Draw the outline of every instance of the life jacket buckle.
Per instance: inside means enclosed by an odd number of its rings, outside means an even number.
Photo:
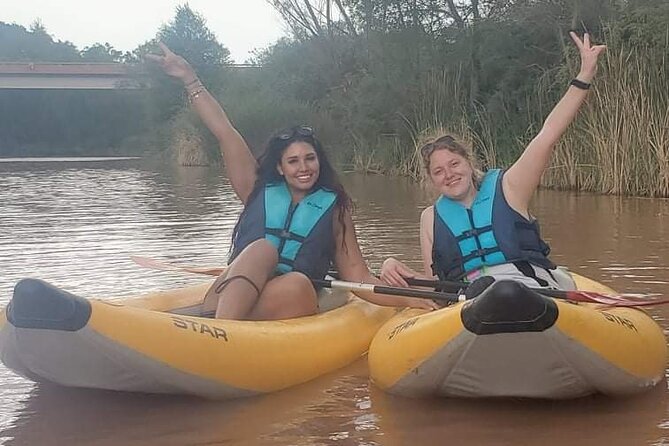
[[[478,236],[480,233],[480,232],[477,228],[473,228],[468,230],[467,230],[463,233],[467,238],[472,237]]]
[[[489,252],[489,250],[484,248],[474,251],[478,257],[485,257]]]

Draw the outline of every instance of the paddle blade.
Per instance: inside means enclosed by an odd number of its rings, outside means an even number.
[[[168,263],[152,258],[141,256],[130,256],[131,259],[137,264],[143,267],[159,270],[170,271],[176,271],[207,275],[218,276],[224,272],[226,268],[222,267],[205,268],[183,267]]]
[[[564,291],[564,298],[574,301],[583,302],[598,303],[611,306],[624,307],[640,307],[661,305],[669,303],[669,299],[663,298],[641,297],[637,297],[618,295],[607,295],[594,292],[582,291]]]

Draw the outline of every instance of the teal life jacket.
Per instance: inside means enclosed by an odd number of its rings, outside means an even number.
[[[265,238],[277,248],[279,259],[277,272],[282,274],[292,271],[302,272],[312,279],[323,279],[330,267],[334,257],[335,247],[333,228],[333,215],[337,194],[324,188],[319,188],[307,195],[298,203],[294,204],[286,182],[280,182],[267,185],[250,199],[245,208],[238,223],[231,256],[229,262],[233,261],[246,246],[258,239]]]
[[[469,209],[445,196],[441,196],[434,205],[435,214],[433,231],[432,264],[433,273],[443,280],[460,280],[468,273],[484,267],[508,263],[528,262],[546,269],[552,269],[556,266],[547,258],[551,248],[540,238],[540,229],[537,220],[528,220],[509,206],[503,194],[502,185],[503,172],[497,168],[486,173],[472,205]]]

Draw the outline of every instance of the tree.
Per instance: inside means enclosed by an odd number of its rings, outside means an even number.
[[[301,41],[317,37],[331,37],[336,34],[357,35],[357,31],[349,12],[341,0],[268,0],[269,4],[280,14],[293,33],[294,38]]]
[[[23,26],[0,22],[0,60],[19,61],[45,61],[58,62],[63,61],[67,62],[80,60],[79,52],[74,45],[69,42],[55,41],[47,32],[43,24],[38,19],[31,25],[30,30],[26,30]]]
[[[161,27],[154,39],[141,45],[133,51],[133,56],[131,60],[142,61],[145,54],[150,53],[160,53],[157,42],[162,41],[174,52],[184,57],[191,64],[207,87],[212,91],[219,90],[223,83],[223,73],[225,65],[230,62],[229,50],[219,43],[213,33],[207,28],[205,19],[199,14],[193,11],[187,4],[177,6],[174,19]],[[147,69],[153,80],[153,87],[148,100],[150,113],[155,123],[162,123],[177,115],[184,106],[183,90],[175,80],[166,75],[157,67],[151,64],[147,64]]]
[[[199,69],[219,68],[230,62],[230,51],[217,41],[216,36],[207,28],[205,19],[199,14],[193,11],[188,4],[176,6],[176,13],[174,18],[169,24],[162,26],[156,37],[163,42],[175,52],[188,60],[194,68]]]
[[[84,61],[91,62],[115,62],[119,63],[124,61],[123,52],[116,50],[108,43],[104,44],[96,43],[81,50],[81,56]]]

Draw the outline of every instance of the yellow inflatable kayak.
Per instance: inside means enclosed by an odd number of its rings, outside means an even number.
[[[576,303],[542,296],[515,282],[498,281],[477,298],[429,313],[407,309],[391,319],[379,331],[370,345],[369,362],[371,378],[377,386],[391,393],[409,396],[437,395],[451,397],[519,397],[557,399],[574,398],[590,394],[625,395],[643,391],[663,380],[667,358],[666,340],[662,330],[648,314],[639,309],[604,306],[600,304]],[[603,293],[613,293],[610,289],[591,280],[574,275],[578,288]]]
[[[351,363],[366,352],[375,333],[396,311],[391,308],[379,307],[346,293],[333,292],[322,298],[320,304],[331,305],[333,300],[340,300],[340,306],[313,316],[279,321],[233,321],[199,317],[203,295],[211,283],[117,301],[90,300],[75,296],[39,280],[25,279],[17,284],[12,300],[0,316],[0,359],[10,370],[36,381],[48,381],[67,386],[154,393],[189,394],[212,398],[234,398],[275,391],[305,382]]]

